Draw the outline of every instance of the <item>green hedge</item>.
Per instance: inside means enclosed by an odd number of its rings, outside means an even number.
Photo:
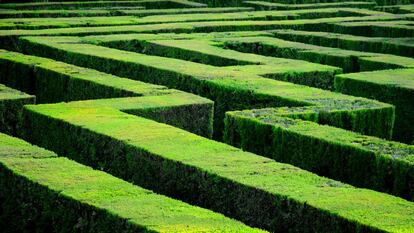
[[[393,139],[407,143],[410,143],[414,138],[414,85],[413,73],[414,69],[398,69],[396,70],[389,70],[369,72],[363,72],[336,76],[334,86],[336,91],[338,91],[342,93],[374,99],[395,105],[396,107],[396,118],[394,128]]]
[[[266,37],[262,38],[258,37],[259,38],[237,39],[230,39],[224,42],[223,46],[230,49],[234,49],[239,51],[250,52],[267,56],[281,57],[293,59],[298,59],[310,61],[322,64],[325,64],[342,68],[345,73],[352,72],[359,72],[359,66],[356,54],[361,53],[332,48],[328,48],[310,45],[301,43],[286,41],[274,38]],[[329,82],[321,86],[317,85],[320,83],[309,83],[309,85],[326,89],[332,89],[333,80],[329,80]],[[301,82],[296,82],[300,84],[305,84]]]
[[[0,134],[0,205],[0,226],[3,232],[146,232],[264,232],[249,227],[216,213],[159,195],[111,176],[103,172],[95,170],[65,158],[58,158],[54,153],[31,145],[19,139]]]
[[[68,64],[50,59],[22,54],[4,50],[0,50],[0,67],[3,72],[0,78],[0,82],[12,87],[28,93],[36,95],[38,103],[45,103],[67,101],[91,99],[125,97],[155,95],[161,95],[169,92],[166,87],[149,84],[122,78],[94,70]]]
[[[17,18],[5,19],[0,19],[0,30],[25,29],[33,29],[59,28],[82,27],[113,26],[140,25],[163,23],[186,22],[218,21],[251,20],[285,20],[289,18],[319,18],[323,16],[327,17],[340,16],[350,16],[361,15],[356,12],[349,9],[335,9],[299,10],[289,12],[285,11],[255,11],[233,12],[226,8],[222,9],[223,12],[209,8],[210,11],[190,13],[191,11],[181,13],[178,9],[173,15],[163,14],[146,16],[145,13],[152,14],[158,14],[153,10],[148,10],[135,13],[140,15],[140,17],[132,16],[95,17],[87,17],[59,18],[52,20],[50,18],[22,19]],[[163,11],[157,11],[160,13]]]
[[[63,28],[31,30],[0,30],[0,39],[2,48],[8,48],[19,49],[11,46],[16,42],[18,36],[60,35],[65,36],[97,35],[120,34],[143,33],[159,33],[163,32],[186,33],[197,33],[201,32],[205,33],[214,32],[239,31],[256,31],[263,30],[286,29],[321,31],[333,31],[334,23],[362,21],[367,20],[376,20],[383,21],[401,19],[408,19],[408,16],[400,15],[382,15],[370,15],[376,13],[372,11],[368,13],[363,10],[363,14],[368,16],[356,17],[333,17],[312,19],[269,21],[262,20],[244,21],[219,21],[197,22],[186,22],[169,24],[167,23],[143,25],[106,26],[96,27]]]
[[[231,110],[240,110],[250,108],[290,106],[304,106],[308,105],[323,106],[334,105],[338,107],[337,103],[345,103],[348,116],[338,120],[334,116],[330,122],[335,126],[344,127],[363,133],[388,138],[392,133],[392,113],[385,111],[376,111],[375,109],[387,109],[391,107],[378,102],[353,97],[284,82],[263,78],[255,74],[258,66],[239,66],[234,70],[206,65],[175,59],[128,52],[87,44],[56,43],[53,38],[26,38],[21,40],[21,48],[28,53],[51,57],[81,66],[93,68],[105,72],[146,82],[164,85],[193,93],[213,100],[215,104],[214,137],[220,139],[224,129],[223,122],[225,112]],[[335,69],[298,61],[281,59],[280,65],[270,63],[264,64],[264,68],[275,74],[274,68],[279,71],[289,67],[291,72],[284,71],[278,75],[302,75],[295,72],[291,69],[301,69],[300,65],[307,67],[309,72],[313,69],[315,74],[321,75],[317,72],[320,68],[322,73],[325,69],[327,74],[333,76]],[[359,109],[376,112],[378,119],[383,119],[383,122],[375,121],[375,123],[363,115],[354,114],[353,111]],[[80,38],[63,38],[63,40],[76,41]],[[291,62],[295,67],[286,66],[286,62]],[[350,105],[354,105],[351,109]]]
[[[272,32],[277,38],[304,43],[312,44],[320,46],[334,47],[344,49],[360,51],[391,54],[410,57],[414,52],[414,47],[408,38],[386,38],[368,37],[322,32],[317,32],[286,30],[274,30]]]
[[[267,56],[281,57],[294,59],[298,59],[340,67],[344,70],[344,73],[350,73],[362,71],[366,71],[414,67],[414,58],[403,57],[387,54],[381,54],[347,50],[336,48],[325,47],[290,41],[267,37],[246,37],[244,38],[231,38],[221,39],[223,46],[232,49],[245,52],[250,52]],[[317,87],[327,89],[332,89],[333,85],[333,79],[328,84],[331,86],[315,86]]]
[[[135,97],[144,96],[149,98],[135,98],[111,100],[103,100],[101,105],[109,105],[113,107],[132,114],[144,116],[158,121],[176,126],[206,137],[212,137],[213,111],[213,103],[207,99],[175,90],[168,89],[165,87],[122,78],[93,70],[59,62],[49,59],[0,50],[0,69],[4,72],[0,78],[0,82],[5,83],[14,88],[36,95],[37,103],[50,103],[66,101],[128,97]],[[13,108],[9,105],[4,109],[3,118],[9,121],[17,121],[18,117],[5,113]],[[13,123],[6,123],[4,127],[12,127]]]
[[[288,10],[307,9],[311,9],[334,8],[342,8],[340,7],[347,8],[366,8],[371,9],[375,7],[377,3],[368,1],[364,2],[340,2],[322,3],[318,3],[296,4],[286,4],[278,2],[264,1],[252,1],[244,1],[243,4],[244,6],[253,7],[257,10]]]
[[[323,176],[329,177],[361,187],[369,188],[399,196],[414,201],[414,147],[399,143],[362,135],[348,131],[307,121],[293,119],[286,113],[284,118],[280,112],[269,109],[235,112],[227,112],[226,117],[226,125],[225,142],[251,152],[269,157],[278,161],[295,165]],[[316,121],[317,116],[312,114],[305,117],[298,117],[307,120]]]
[[[23,106],[26,104],[35,104],[35,97],[0,84],[0,132],[7,133],[7,134],[16,135],[21,117]]]
[[[348,22],[334,23],[332,32],[343,34],[349,34],[362,36],[373,37],[390,37],[394,38],[405,37],[414,37],[414,30],[411,26],[411,21],[407,20],[405,21],[388,21],[384,22],[380,21],[375,22],[377,21]]]
[[[414,204],[405,200],[376,192],[352,187],[338,182],[321,177],[286,164],[281,164],[269,159],[242,151],[233,147],[197,136],[176,128],[106,108],[81,109],[70,104],[55,104],[31,106],[26,108],[22,136],[29,141],[86,164],[109,172],[144,187],[224,214],[240,220],[250,225],[277,232],[305,232],[311,229],[318,232],[378,232],[395,231],[408,232],[412,230],[414,219],[411,214],[414,209]]]
[[[290,4],[294,5],[299,4],[315,4],[332,3],[337,3],[346,2],[349,0],[272,0],[269,2],[277,2],[285,4]],[[370,0],[363,0],[360,2],[370,2]]]
[[[0,12],[0,18],[26,18],[65,17],[83,17],[106,16],[140,16],[140,17],[152,15],[160,15],[202,13],[221,13],[232,12],[247,11],[252,9],[248,7],[225,7],[223,8],[188,8],[166,9],[155,9],[133,10],[66,10],[30,10],[8,11],[4,11]]]
[[[143,0],[141,1],[82,1],[60,2],[54,2],[20,3],[12,3],[2,4],[1,7],[8,9],[25,10],[48,9],[77,9],[82,8],[105,7],[110,7],[133,6],[142,6],[148,9],[153,8],[174,8],[197,7],[204,7],[206,4],[201,4],[185,0]]]

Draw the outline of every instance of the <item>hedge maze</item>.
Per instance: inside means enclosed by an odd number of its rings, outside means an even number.
[[[350,1],[286,0],[204,0],[38,1],[18,3],[7,0],[0,4],[0,228],[2,232],[345,232],[414,232],[414,2],[407,0]]]

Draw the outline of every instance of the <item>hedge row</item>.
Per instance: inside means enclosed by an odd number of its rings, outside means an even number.
[[[31,145],[19,139],[0,134],[0,184],[2,188],[0,194],[0,226],[3,232],[60,232],[64,231],[89,232],[248,232],[264,232],[257,229],[253,229],[216,213],[156,194],[148,190],[133,185],[102,172],[90,168],[65,158],[58,158],[54,153]]]
[[[383,6],[379,6],[374,9],[376,10],[388,12],[395,14],[409,14],[414,13],[414,4],[411,4],[407,5],[397,5]]]
[[[214,100],[215,106],[214,135],[218,138],[222,137],[224,113],[230,110],[240,110],[250,108],[266,107],[314,105],[319,106],[335,106],[339,109],[346,109],[349,117],[338,121],[332,120],[333,125],[342,126],[359,132],[382,137],[390,137],[392,130],[393,111],[387,111],[393,108],[389,105],[370,100],[352,97],[308,87],[280,81],[263,78],[245,70],[239,71],[240,67],[247,67],[257,71],[257,66],[238,66],[233,70],[180,60],[129,52],[88,44],[81,44],[63,43],[63,40],[75,41],[80,39],[68,37],[64,38],[26,38],[21,40],[21,48],[31,54],[36,54],[40,56],[47,56],[77,65],[96,69],[123,77],[140,80],[146,82],[164,85],[193,93]],[[364,109],[375,114],[377,119],[382,119],[383,121],[377,121],[352,112]],[[277,65],[269,63],[269,66],[261,65],[265,68],[271,66],[277,69]],[[288,59],[278,67],[287,67]],[[292,68],[298,69],[297,61],[292,61],[296,66]],[[293,76],[298,74],[292,72],[285,75]],[[335,73],[329,70],[331,76]],[[340,106],[342,102],[347,106]],[[376,111],[380,110],[389,109],[386,111]]]
[[[246,37],[242,38],[233,38],[225,39],[225,46],[233,49],[271,56],[303,59],[343,67],[346,72],[365,70],[373,70],[414,67],[414,59],[383,54],[373,54],[309,45],[295,42],[285,41],[279,39],[264,37]],[[407,143],[411,142],[414,134],[410,123],[413,121],[411,104],[410,87],[409,82],[410,78],[408,73],[412,70],[407,68],[407,71],[395,72],[382,71],[362,73],[361,76],[366,80],[363,82],[352,82],[352,78],[344,80],[340,77],[359,77],[359,73],[355,73],[342,75],[338,75],[333,78],[327,77],[317,79],[313,81],[308,79],[290,79],[287,81],[308,85],[352,95],[375,99],[381,101],[392,104],[396,106],[396,118],[393,139]],[[377,79],[383,75],[388,77],[391,83],[388,87],[382,84],[375,83],[375,78],[369,75],[376,75]],[[398,82],[403,85],[407,83],[407,87],[401,89],[401,85],[394,87],[390,86]]]
[[[414,58],[395,56],[396,55],[363,52],[346,50],[342,49],[319,46],[267,37],[244,37],[242,38],[230,38],[220,39],[224,47],[244,52],[250,52],[267,56],[282,57],[286,58],[306,60],[308,61],[340,67],[347,73],[376,70],[414,67]],[[333,80],[326,86],[316,86],[316,87],[332,89]]]
[[[23,105],[28,104],[35,104],[35,97],[0,84],[0,132],[2,132],[13,135],[16,135],[21,117]],[[0,77],[4,76],[2,74]]]
[[[76,66],[46,58],[27,55],[15,52],[0,50],[0,67],[3,72],[0,78],[0,82],[12,87],[28,93],[36,95],[38,103],[46,103],[78,100],[107,98],[128,97],[150,95],[160,95],[168,93],[168,89],[165,87],[122,78],[94,70]]]
[[[216,21],[252,20],[276,20],[297,19],[301,18],[306,19],[325,17],[361,16],[361,13],[357,11],[353,11],[348,8],[340,9],[321,9],[307,10],[279,11],[253,11],[220,13],[208,12],[203,14],[197,13],[192,13],[168,15],[157,15],[143,16],[138,18],[134,16],[94,17],[57,18],[52,19],[48,18],[34,18],[21,19],[17,18],[5,19],[0,19],[0,30],[13,29],[34,29],[57,28],[80,27],[114,26],[129,25],[140,25],[162,23],[187,22]]]
[[[49,59],[0,50],[0,68],[3,72],[0,78],[0,82],[17,89],[35,95],[38,103],[49,103],[67,101],[94,99],[104,99],[100,105],[108,105],[119,110],[146,117],[176,126],[206,137],[211,137],[213,120],[213,102],[201,97],[160,86],[123,78],[85,68],[79,67]],[[108,99],[121,97],[138,97],[136,98]],[[7,118],[18,120],[7,113]],[[145,96],[149,98],[142,98],[138,96]],[[5,124],[9,127],[14,124]]]
[[[17,49],[14,45],[18,36],[43,35],[69,35],[73,36],[88,35],[98,35],[136,33],[149,33],[172,32],[177,33],[214,32],[237,31],[254,31],[280,29],[289,29],[329,31],[333,29],[333,23],[342,22],[346,22],[374,20],[383,20],[404,19],[409,16],[399,15],[385,14],[387,15],[373,15],[358,17],[339,17],[315,19],[290,20],[270,21],[219,21],[197,22],[169,23],[129,26],[131,25],[117,26],[85,27],[75,28],[40,29],[38,30],[0,30],[0,44],[2,48],[9,49]]]
[[[414,53],[414,46],[411,41],[411,38],[389,38],[367,37],[333,33],[286,30],[276,30],[272,32],[276,38],[287,40],[323,46],[352,50],[370,52],[391,54],[412,57]]]
[[[297,5],[304,4],[313,4],[334,3],[340,3],[344,2],[348,3],[350,1],[346,0],[265,0],[268,2],[283,4]],[[209,5],[210,6],[240,6],[240,5],[245,2],[238,0],[227,1],[211,0],[194,0],[196,1],[205,3]],[[363,0],[359,2],[371,2],[375,3],[379,5],[391,5],[410,4],[414,3],[413,0],[377,0],[373,1],[367,0]]]
[[[377,5],[395,5],[406,4],[410,4],[414,3],[413,0],[377,0],[375,1],[379,4]]]
[[[150,36],[135,36],[130,40],[119,38],[110,41],[104,38],[104,42],[100,42],[101,37],[90,37],[86,40],[90,40],[97,44],[123,50],[166,57],[176,58],[184,60],[216,66],[239,66],[235,67],[226,67],[229,71],[233,69],[238,71],[280,80],[295,82],[294,80],[306,80],[306,84],[319,83],[318,87],[327,81],[329,83],[332,78],[332,73],[341,73],[340,69],[301,61],[267,57],[243,53],[231,50],[227,50],[219,47],[210,41],[196,38],[189,40],[185,40],[183,35],[179,40],[175,39],[163,38],[160,33],[157,38]],[[261,65],[261,69],[256,69],[253,66]]]
[[[318,118],[311,110],[300,116],[290,113],[285,113],[281,110],[267,109],[249,110],[237,112],[226,112],[225,142],[251,152],[271,158],[277,161],[291,164],[316,173],[322,176],[330,177],[360,187],[368,188],[399,196],[414,201],[414,147],[400,143],[388,141],[377,138],[366,136],[345,130],[311,122]]]
[[[114,16],[140,16],[140,17],[152,15],[159,15],[182,14],[209,13],[219,13],[234,12],[247,11],[252,10],[252,8],[246,7],[232,7],[210,8],[187,8],[165,9],[149,9],[137,10],[139,9],[131,10],[118,10],[93,9],[63,10],[20,10],[0,11],[0,18],[31,18],[60,17],[79,17]]]
[[[413,142],[414,138],[414,84],[414,79],[413,75],[414,69],[399,69],[397,70],[389,70],[369,72],[364,72],[340,75],[335,76],[334,87],[335,91],[356,96],[359,96],[377,100],[392,104],[396,107],[396,117],[394,129],[393,139],[407,143]]]
[[[146,188],[213,210],[242,221],[249,225],[277,232],[409,232],[413,230],[414,218],[411,214],[414,210],[414,204],[399,198],[368,190],[359,189],[325,178],[317,176],[309,172],[259,156],[245,152],[225,144],[203,138],[176,128],[107,108],[81,108],[67,104],[61,104],[29,106],[25,108],[22,135],[26,140],[54,151],[91,166],[101,169]]]
[[[334,23],[333,30],[332,32],[344,34],[349,34],[362,36],[375,37],[393,37],[397,38],[402,37],[410,37],[410,38],[414,37],[414,27],[411,25],[413,21],[407,20],[402,20],[400,21],[388,21],[384,22],[380,21],[376,22],[371,21],[363,22],[348,22]]]
[[[376,2],[370,2],[366,1],[366,2],[342,2],[320,3],[297,4],[287,4],[275,2],[267,1],[244,1],[243,4],[245,6],[252,7],[258,10],[286,10],[309,9],[333,8],[337,7],[338,8],[344,7],[351,8],[365,8],[372,9],[376,6]]]
[[[3,8],[21,10],[34,10],[45,9],[43,10],[52,9],[74,9],[83,8],[106,7],[133,6],[142,6],[148,9],[151,8],[174,8],[197,7],[203,7],[207,5],[185,0],[141,0],[139,1],[83,1],[61,2],[46,2],[24,3],[10,3],[2,4],[1,7]]]

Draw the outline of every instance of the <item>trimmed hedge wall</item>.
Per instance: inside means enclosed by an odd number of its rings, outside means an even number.
[[[411,22],[410,20],[406,20],[405,23],[398,21],[374,22],[376,21],[348,22],[342,22],[334,23],[332,32],[344,34],[349,34],[362,36],[373,37],[389,37],[393,38],[406,37],[414,37],[414,30],[411,26],[410,28]]]
[[[141,1],[82,1],[62,2],[24,3],[20,4],[10,3],[1,5],[2,8],[10,9],[23,10],[34,10],[45,9],[43,10],[52,9],[76,9],[85,8],[104,7],[137,6],[142,6],[147,9],[154,8],[156,9],[161,8],[175,8],[198,7],[203,7],[207,5],[185,0],[143,0]]]
[[[352,50],[369,52],[380,53],[384,53],[410,57],[414,52],[414,45],[411,44],[409,38],[387,38],[367,37],[348,35],[324,32],[284,30],[274,30],[272,32],[274,36],[281,39],[316,45]]]
[[[365,109],[369,112],[375,109],[388,109],[392,106],[369,100],[352,97],[284,82],[262,78],[251,72],[231,71],[211,66],[174,59],[140,54],[123,51],[87,44],[82,45],[76,44],[76,48],[69,44],[60,44],[54,43],[52,38],[48,38],[44,41],[39,38],[26,38],[21,40],[21,47],[24,51],[41,56],[47,56],[67,62],[96,69],[121,76],[146,82],[164,85],[193,93],[210,99],[215,102],[214,127],[214,138],[221,139],[224,127],[223,122],[225,112],[231,110],[240,110],[250,108],[289,106],[304,106],[308,105],[323,106],[335,106],[349,111],[342,113],[349,116],[340,119],[333,117],[330,122],[335,126],[342,126],[365,134],[374,135],[386,138],[391,136],[392,129],[393,113],[385,111],[377,111],[377,118],[385,120],[383,122],[377,121],[373,122],[364,115],[354,114],[352,110]],[[66,38],[63,40],[77,40],[77,38]],[[341,106],[337,103],[345,103],[345,106]],[[287,65],[283,63],[282,67]]]
[[[288,41],[269,37],[248,37],[244,38],[237,38],[221,39],[224,47],[244,52],[249,52],[268,56],[281,57],[293,59],[299,59],[343,68],[344,73],[352,73],[362,71],[382,70],[389,69],[414,67],[414,58],[402,57],[393,55],[372,53],[356,51],[345,50],[337,48],[324,47],[297,42]],[[321,88],[327,88],[332,89],[333,84],[333,80],[328,84],[331,86],[315,86]]]
[[[21,117],[23,105],[28,104],[35,104],[35,97],[19,91],[10,88],[0,84],[0,132],[7,133],[7,134],[16,135]]]
[[[317,176],[289,165],[277,163],[269,159],[247,153],[227,145],[205,139],[176,128],[108,109],[81,109],[64,104],[30,106],[26,108],[23,135],[25,139],[81,162],[106,171],[142,186],[224,214],[240,220],[250,225],[278,232],[368,232],[405,231],[412,230],[414,219],[410,214],[414,209],[413,203],[391,196],[367,190],[359,189],[331,180]],[[54,137],[59,140],[47,140]]]
[[[194,133],[210,138],[212,134],[213,115],[213,102],[201,97],[160,86],[122,78],[93,70],[67,64],[49,59],[0,50],[0,69],[4,72],[0,78],[1,82],[23,91],[36,95],[37,103],[47,103],[91,99],[143,96],[153,98],[134,98],[119,100],[117,104],[110,100],[103,100],[100,105],[108,105],[129,113],[146,117],[182,128]],[[13,129],[19,118],[6,112],[12,109],[8,104],[3,113],[5,121],[13,121],[13,123],[2,124]],[[14,113],[18,110],[10,112]]]
[[[204,7],[202,8],[190,8],[168,9],[159,9],[127,10],[93,10],[31,10],[9,11],[4,11],[0,12],[0,18],[28,18],[65,17],[84,17],[107,16],[138,16],[142,17],[152,15],[164,15],[177,14],[216,13],[236,12],[252,10],[248,7],[241,7],[211,8]]]
[[[335,77],[335,90],[342,93],[374,99],[395,105],[396,107],[396,118],[393,136],[393,140],[401,141],[409,144],[414,138],[414,82],[413,75],[414,69],[397,69],[395,70],[389,70],[369,72],[362,72],[353,74],[339,75]]]
[[[360,21],[369,20],[371,21],[376,20],[384,21],[401,19],[402,20],[409,20],[409,16],[399,15],[375,15],[375,11],[365,12],[361,13],[367,16],[345,17],[333,17],[312,19],[269,21],[264,20],[254,21],[220,21],[198,22],[166,23],[143,25],[110,26],[92,27],[64,28],[50,29],[28,30],[0,30],[0,36],[1,48],[8,49],[19,49],[15,44],[18,37],[23,36],[40,36],[44,35],[51,36],[71,36],[121,34],[142,33],[160,33],[164,32],[179,33],[206,33],[217,32],[240,31],[255,31],[264,30],[287,29],[318,31],[333,31],[335,23]],[[353,11],[357,13],[358,11]]]
[[[350,8],[364,8],[373,9],[376,5],[376,3],[367,1],[365,2],[342,2],[320,3],[298,4],[286,4],[278,2],[264,1],[249,1],[243,1],[244,6],[252,7],[258,10],[287,10],[308,9],[312,9],[335,8],[339,8],[343,7]]]
[[[19,139],[0,134],[0,205],[0,226],[3,232],[166,232],[265,232],[260,230],[251,228],[216,213],[159,195],[111,176],[103,172],[95,170],[65,158],[57,158],[54,153],[31,145]]]
[[[225,142],[251,152],[271,158],[277,161],[291,164],[316,173],[322,176],[330,177],[350,184],[396,195],[414,201],[414,147],[399,143],[362,135],[341,129],[320,125],[316,123],[284,117],[278,117],[278,112],[268,109],[225,113],[226,114],[225,125],[226,125]],[[315,121],[315,115],[309,115],[305,117],[298,117],[307,120]]]

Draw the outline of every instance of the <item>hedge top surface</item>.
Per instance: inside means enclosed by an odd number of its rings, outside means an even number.
[[[36,146],[34,146],[25,141],[7,135],[0,132],[0,160],[5,159],[3,158],[9,157],[13,159],[22,158],[49,158],[58,157],[55,153]]]
[[[269,32],[263,31],[232,31],[230,32],[221,32],[199,33],[156,33],[158,34],[141,33],[121,34],[105,35],[89,36],[79,37],[78,41],[81,42],[96,44],[98,45],[103,43],[103,44],[111,42],[126,42],[136,40],[163,40],[200,39],[206,40],[218,38],[246,37],[255,36],[269,36],[273,35]],[[56,37],[53,41],[60,42]],[[70,37],[71,40],[76,40],[75,37]]]
[[[313,174],[290,165],[278,163],[270,159],[255,155],[230,146],[225,144],[206,139],[179,129],[143,118],[133,116],[107,108],[77,108],[64,103],[51,105],[27,106],[28,111],[34,112],[65,121],[92,131],[121,141],[128,145],[160,157],[188,165],[247,186],[256,188],[280,197],[285,197],[291,200],[318,208],[327,211],[332,214],[375,228],[393,232],[412,232],[414,223],[414,203],[388,195],[368,190],[360,189],[325,178]],[[131,128],[138,128],[141,130],[125,130]]]
[[[123,111],[147,110],[161,108],[165,109],[168,108],[172,108],[178,106],[187,106],[199,104],[213,104],[212,101],[205,98],[188,93],[176,91],[168,94],[163,95],[136,97],[113,98],[107,99],[103,99],[85,100],[72,102],[68,102],[67,104],[74,107],[81,108],[100,108],[100,107],[117,109]]]
[[[393,64],[397,66],[399,68],[414,68],[414,59],[409,57],[405,57],[392,55],[386,54],[379,54],[376,56],[367,56],[359,59],[372,62],[376,62],[388,64]]]
[[[407,89],[414,91],[414,69],[397,69],[393,70],[385,70],[379,71],[365,72],[345,74],[338,75],[338,77],[343,78],[350,79],[367,82],[378,84],[382,84],[395,87]]]
[[[34,98],[34,96],[30,95],[25,93],[8,87],[4,85],[0,84],[0,101],[5,101],[15,99],[19,99]]]
[[[111,214],[126,219],[130,223],[151,231],[162,232],[265,232],[260,230],[248,227],[239,222],[208,210],[197,207],[157,194],[114,177],[105,173],[77,163],[66,158],[58,157],[52,152],[39,148],[19,139],[0,134],[0,163],[4,166],[13,171],[16,175],[25,177],[31,181],[46,187],[66,197],[107,211]]]

